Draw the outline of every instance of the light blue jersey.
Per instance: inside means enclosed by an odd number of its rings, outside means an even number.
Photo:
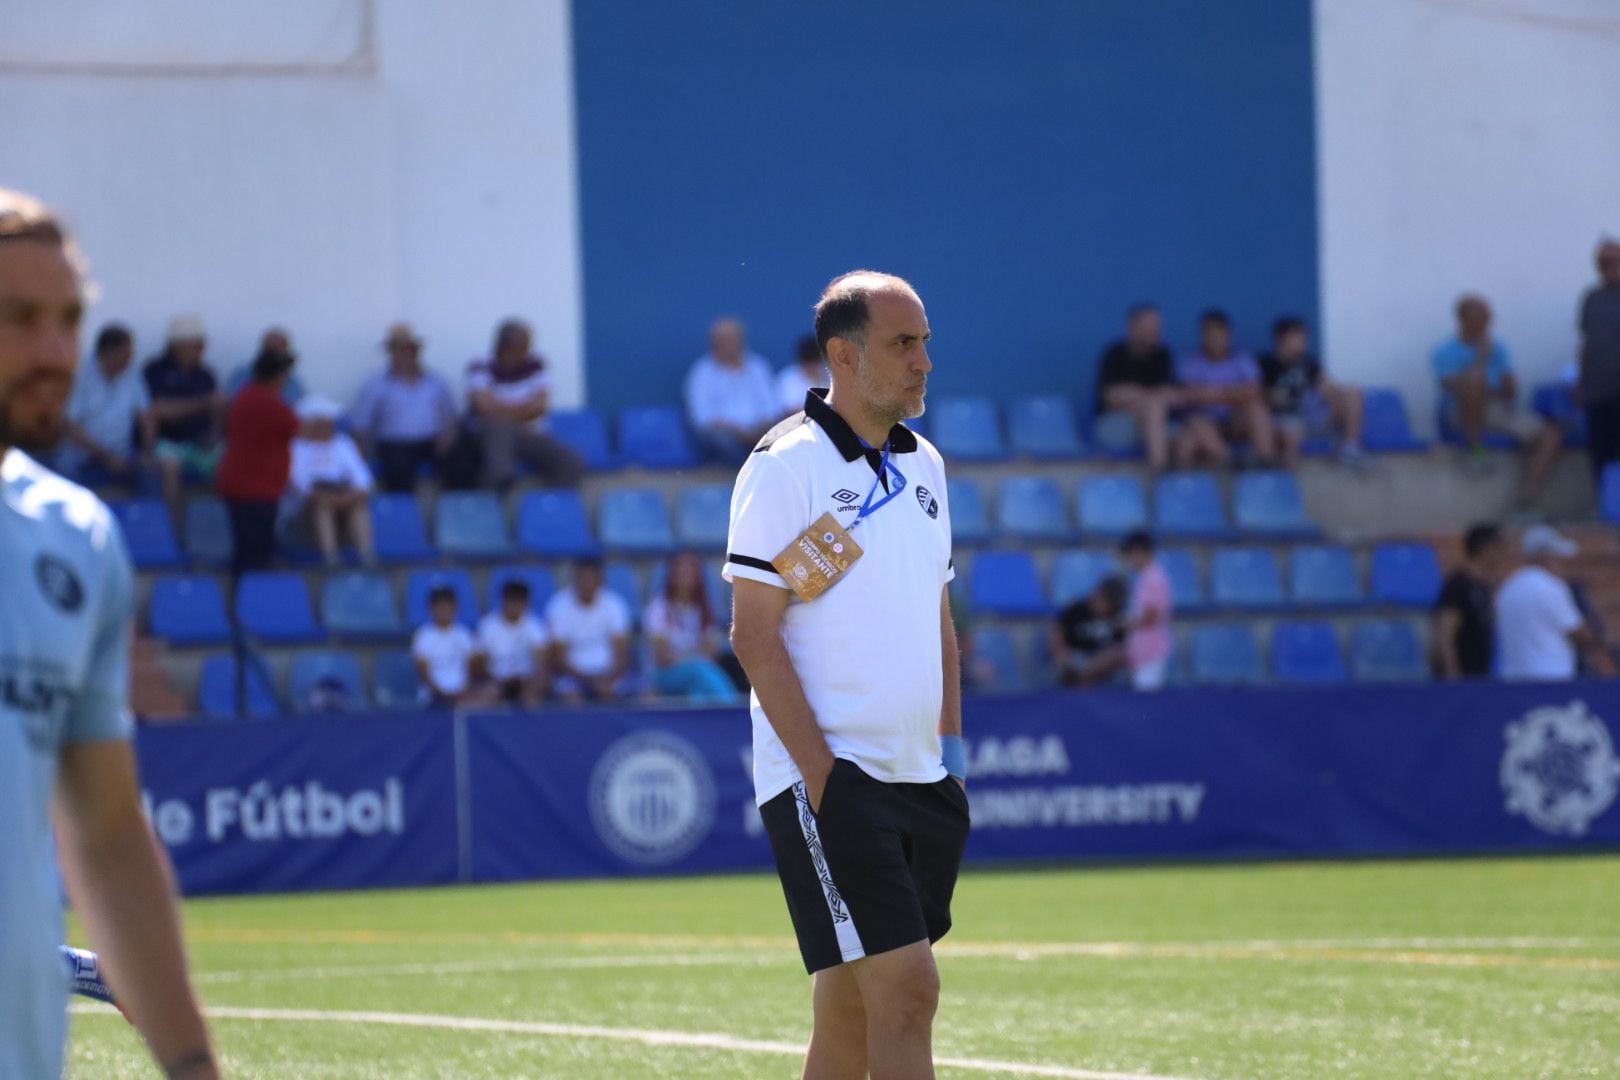
[[[131,723],[126,694],[133,595],[132,570],[122,537],[106,506],[88,491],[48,471],[19,450],[9,450],[0,461],[0,1079],[59,1077],[65,1040],[68,982],[58,950],[62,937],[60,896],[48,809],[61,749],[65,742],[130,738]]]

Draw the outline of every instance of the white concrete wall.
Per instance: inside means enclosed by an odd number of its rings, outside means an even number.
[[[1594,276],[1591,255],[1601,231],[1620,232],[1620,4],[1612,0],[1315,0],[1321,279],[1325,355],[1335,369],[1360,381],[1401,386],[1422,428],[1432,425],[1434,390],[1426,362],[1431,346],[1452,329],[1451,304],[1464,291],[1480,291],[1495,303],[1498,333],[1516,357],[1523,386],[1550,379],[1574,358],[1577,297]]]
[[[560,403],[581,400],[583,349],[568,0],[232,0],[228,19],[214,0],[125,5],[113,0],[69,0],[40,6],[8,1],[0,47],[0,183],[34,192],[65,211],[89,253],[102,296],[91,320],[122,319],[136,328],[143,353],[158,348],[166,317],[181,310],[201,313],[211,329],[210,359],[221,375],[250,357],[261,330],[276,322],[291,328],[309,383],[344,400],[382,360],[377,345],[388,322],[409,318],[427,338],[427,361],[458,383],[465,359],[486,350],[495,321],[512,314],[534,322],[539,349],[552,360]]]

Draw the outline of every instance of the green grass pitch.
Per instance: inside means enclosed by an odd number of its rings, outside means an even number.
[[[966,873],[957,892],[956,928],[938,950],[945,991],[935,1039],[943,1076],[1255,1078],[1620,1077],[1620,857],[1185,866]],[[266,1078],[789,1077],[799,1070],[793,1050],[807,1036],[809,987],[792,946],[777,882],[763,875],[199,900],[185,905],[193,963],[229,1075]],[[70,1078],[151,1077],[132,1030],[115,1014],[86,1005],[72,1019]]]

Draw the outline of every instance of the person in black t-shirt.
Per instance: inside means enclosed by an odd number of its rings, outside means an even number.
[[[1156,306],[1144,303],[1133,306],[1127,313],[1126,336],[1107,347],[1099,361],[1096,397],[1097,416],[1093,426],[1094,437],[1108,450],[1123,451],[1142,446],[1154,471],[1169,467],[1171,450],[1170,413],[1184,399],[1175,379],[1173,360],[1162,339],[1162,318]]]
[[[1495,632],[1493,591],[1504,569],[1504,545],[1500,529],[1494,524],[1475,524],[1464,535],[1464,563],[1445,580],[1432,615],[1432,667],[1439,678],[1476,678],[1490,676],[1493,668]]]
[[[1320,360],[1309,351],[1308,331],[1303,319],[1286,315],[1276,320],[1273,327],[1273,351],[1259,357],[1265,395],[1278,431],[1284,463],[1291,468],[1298,465],[1303,442],[1310,437],[1338,437],[1340,461],[1354,468],[1366,463],[1361,443],[1364,412],[1363,394],[1360,388],[1336,382],[1327,376]]]
[[[1128,666],[1124,648],[1125,630],[1122,618],[1129,592],[1123,578],[1113,574],[1105,578],[1086,596],[1063,607],[1049,633],[1049,651],[1061,682],[1068,686],[1089,686],[1108,681]]]

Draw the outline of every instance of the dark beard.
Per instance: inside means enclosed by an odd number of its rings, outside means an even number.
[[[20,428],[11,421],[13,397],[0,398],[0,448],[14,447],[32,455],[37,455],[54,449],[62,438],[63,426],[60,416],[48,432],[41,433]]]

